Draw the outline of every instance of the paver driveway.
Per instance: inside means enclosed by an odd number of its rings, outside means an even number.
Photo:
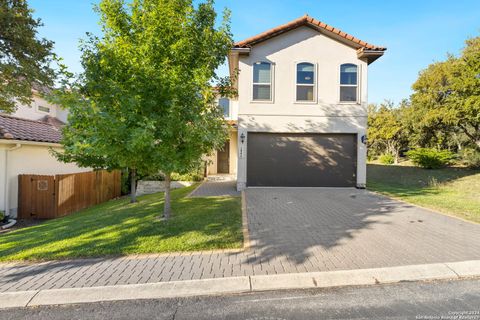
[[[274,260],[284,255],[294,264],[312,263],[318,269],[326,270],[390,266],[480,259],[480,225],[467,222],[378,195],[368,191],[348,188],[263,188],[247,190],[249,225],[257,259]]]
[[[336,270],[471,260],[480,259],[480,225],[442,215],[362,190],[350,189],[307,188],[303,189],[263,188],[259,189],[248,189],[246,193],[249,231],[252,246],[250,250],[237,252],[211,252],[179,254],[164,254],[48,262],[40,264],[0,264],[0,291],[11,291],[140,283],[249,275]]]

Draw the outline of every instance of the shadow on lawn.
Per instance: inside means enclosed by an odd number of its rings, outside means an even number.
[[[419,167],[387,165],[369,164],[367,167],[367,188],[374,190],[400,196],[413,196],[435,194],[439,193],[437,187],[462,178],[480,173],[480,170],[464,168],[454,168],[456,167],[437,169],[424,169]]]
[[[208,198],[183,198],[192,188],[172,192],[172,208],[173,214],[170,220],[166,222],[156,220],[163,210],[163,197],[157,194],[141,197],[139,202],[131,205],[127,199],[111,201],[66,217],[47,221],[42,224],[0,235],[0,257],[7,258],[16,256],[27,250],[38,250],[28,254],[28,260],[59,259],[119,255],[131,253],[149,253],[162,251],[201,250],[233,246],[241,241],[241,218],[238,198],[219,198],[214,201]]]

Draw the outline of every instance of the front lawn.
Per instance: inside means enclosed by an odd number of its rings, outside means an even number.
[[[475,222],[480,222],[480,170],[474,170],[463,168],[446,168],[434,170],[430,170],[414,167],[387,165],[369,164],[367,170],[367,188],[414,204],[427,207],[449,214]]]
[[[127,198],[110,201],[63,218],[47,221],[41,224],[17,230],[0,235],[0,261],[27,260],[43,260],[131,254],[235,248],[241,248],[243,243],[241,213],[241,201],[239,197],[185,198],[196,186],[193,186],[172,191],[172,217],[167,223],[156,219],[161,213],[163,208],[163,193],[141,196],[138,203],[130,204]]]

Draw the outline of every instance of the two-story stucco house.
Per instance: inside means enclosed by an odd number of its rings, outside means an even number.
[[[236,43],[229,56],[229,67],[231,76],[238,75],[235,85],[238,91],[237,99],[219,101],[226,112],[227,119],[235,123],[226,146],[215,154],[208,170],[209,174],[228,173],[236,176],[238,190],[256,186],[309,187],[365,187],[366,179],[367,80],[368,65],[383,55],[386,48],[367,43],[306,15],[288,23]]]

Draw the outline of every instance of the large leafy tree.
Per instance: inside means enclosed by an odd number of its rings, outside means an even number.
[[[458,142],[463,141],[463,137],[467,138],[467,144],[480,150],[480,36],[468,40],[460,57],[449,56],[446,61],[434,63],[420,73],[419,77],[413,85],[414,92],[411,97],[412,105],[415,111],[414,120],[415,131],[425,133],[424,140],[439,139],[439,135],[444,141],[453,138]]]
[[[219,109],[214,102],[215,95],[211,86],[211,79],[219,79],[215,71],[225,60],[232,43],[227,10],[221,24],[217,26],[213,1],[209,0],[194,7],[191,0],[135,0],[128,4],[122,0],[102,0],[98,6],[103,34],[101,38],[90,36],[81,46],[84,72],[74,84],[66,85],[56,93],[54,98],[57,102],[68,106],[70,110],[69,123],[64,129],[64,153],[58,155],[62,160],[76,162],[85,166],[131,169],[134,182],[136,172],[146,174],[160,171],[165,175],[166,187],[164,217],[168,218],[170,214],[170,177],[172,172],[185,173],[200,164],[202,156],[221,146],[226,138],[226,124]],[[131,197],[135,201],[135,183],[132,183]]]
[[[52,53],[53,42],[44,39],[38,38],[37,30],[42,24],[40,20],[32,18],[32,11],[25,0],[1,0],[0,5],[0,111],[9,113],[15,111],[15,100],[27,105],[32,102],[32,86],[37,85],[41,87],[49,87],[53,84],[55,76],[55,71],[49,66],[56,56]]]

